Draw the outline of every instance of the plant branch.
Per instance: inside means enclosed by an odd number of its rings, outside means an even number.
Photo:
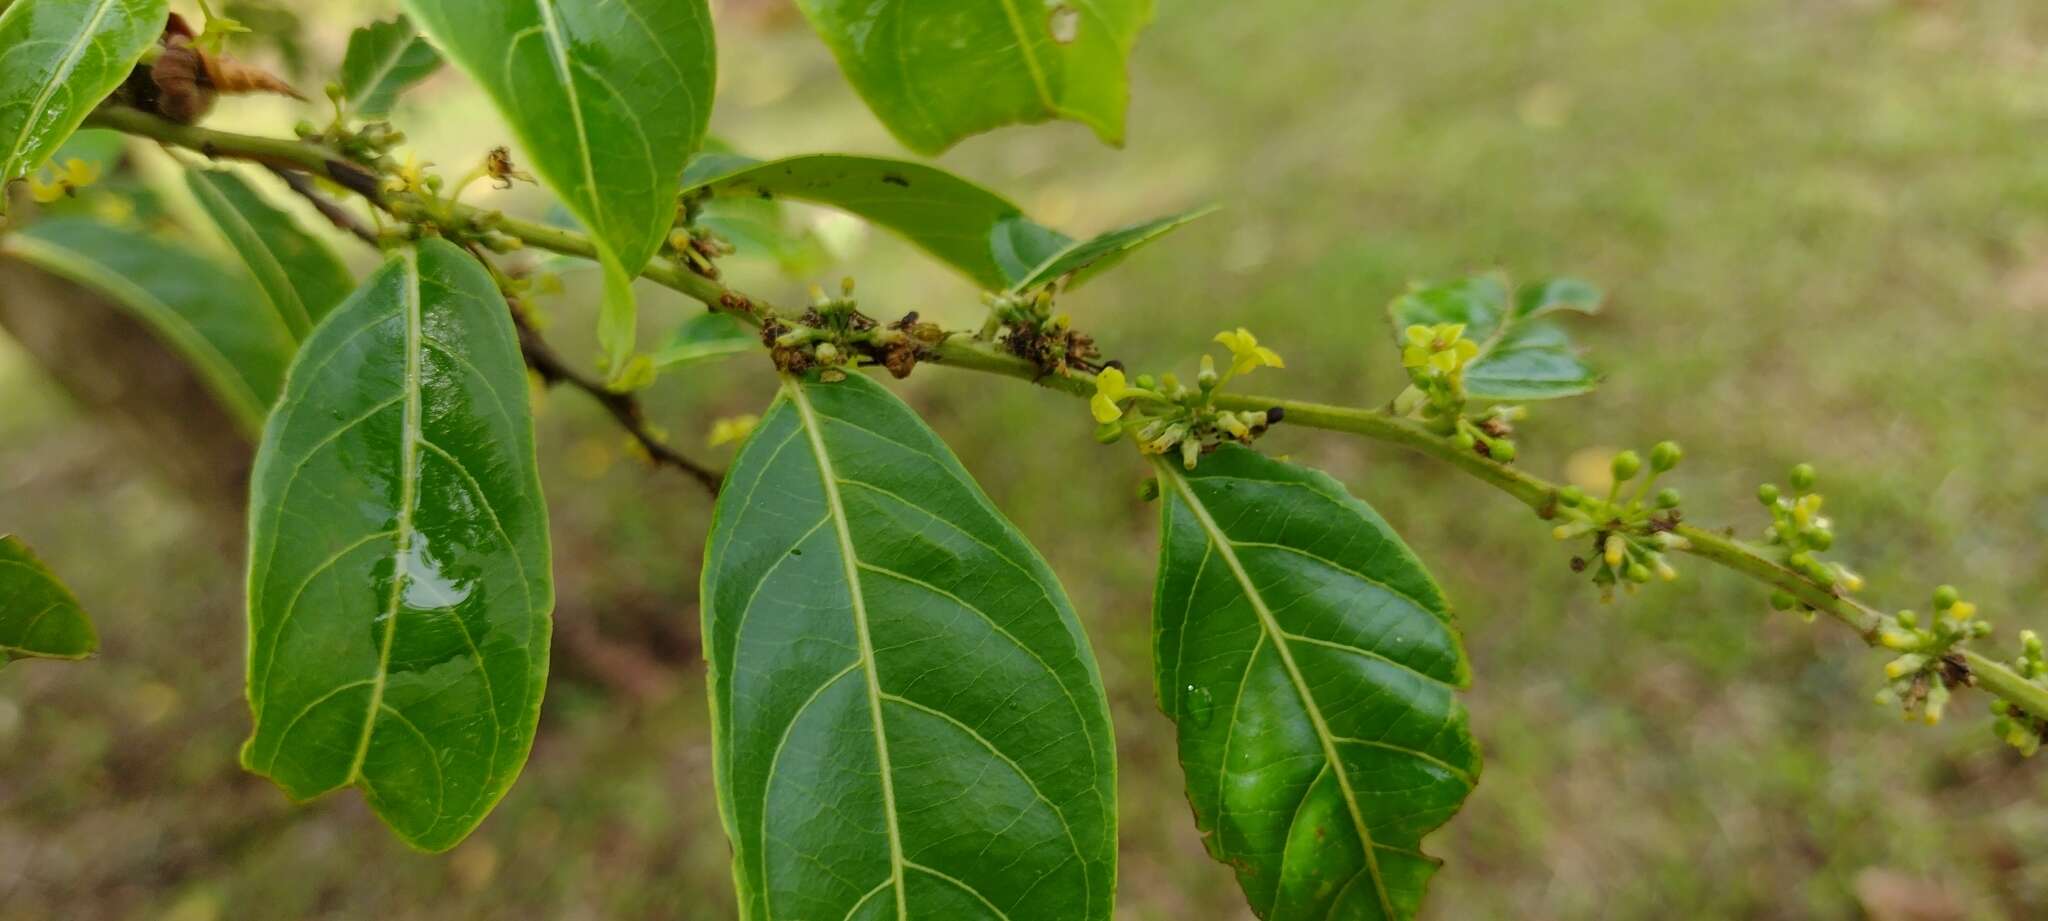
[[[1560,485],[1482,456],[1414,421],[1382,411],[1256,395],[1224,393],[1215,398],[1218,408],[1237,410],[1283,409],[1286,423],[1353,434],[1398,445],[1446,463],[1505,492],[1546,519],[1554,514]],[[226,133],[168,122],[134,110],[102,109],[90,122],[218,157],[240,158],[328,177],[367,175],[373,179],[365,192],[360,183],[341,183],[385,208],[369,167],[346,160],[321,145]],[[1682,524],[1675,532],[1689,542],[1686,552],[1792,594],[1804,604],[1839,621],[1874,646],[1883,615],[1878,610],[1778,563],[1755,546],[1722,533]],[[1093,376],[1079,370],[1054,375],[990,342],[961,331],[932,348],[924,358],[931,363],[1014,378],[1084,399],[1094,392]],[[657,257],[640,275],[757,326],[776,313],[771,305]],[[2031,683],[2007,665],[1973,651],[1960,651],[1968,682],[2040,719],[2048,720],[2048,690]],[[504,216],[492,228],[529,246],[571,256],[595,258],[597,252],[588,238],[573,231]],[[598,382],[563,378],[596,395],[609,393]],[[454,214],[463,220],[481,215],[480,210],[457,204]]]
[[[521,351],[526,364],[549,386],[565,384],[586,394],[604,408],[657,465],[672,467],[688,475],[715,498],[724,476],[686,457],[665,443],[648,425],[643,408],[636,397],[606,388],[602,382],[575,369],[507,302],[517,330]],[[373,246],[381,246],[378,232],[340,204],[322,193],[300,168],[305,163],[293,157],[288,168],[268,160],[261,161],[334,226]],[[104,110],[114,120],[144,124],[128,116],[150,118],[132,110]],[[209,156],[234,156],[201,135]],[[332,168],[322,166],[318,172],[332,174]],[[187,131],[202,132],[207,130],[188,127]]]

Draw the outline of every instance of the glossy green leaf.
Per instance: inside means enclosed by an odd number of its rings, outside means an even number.
[[[701,594],[711,686],[721,813],[734,848],[742,917],[757,919],[913,919],[1101,921],[1110,917],[1115,878],[1115,761],[1104,693],[1086,639],[1062,590],[1040,557],[983,495],[942,442],[906,406],[864,376],[835,383],[788,382],[741,452],[717,504]]]
[[[1129,88],[1124,65],[1137,35],[1151,16],[1151,0],[801,0],[797,3],[832,50],[852,84],[879,118],[906,146],[923,153],[937,153],[964,137],[1004,125],[1066,119],[1086,124],[1106,143],[1122,144]]]
[[[280,390],[284,373],[296,347],[295,338],[259,288],[242,273],[229,270],[204,253],[147,233],[77,215],[44,219],[0,239],[0,252],[102,293],[150,327],[199,371],[233,415],[254,433]]]
[[[759,350],[762,346],[761,336],[729,313],[708,311],[691,317],[679,326],[660,350],[652,354],[655,368],[663,369],[687,363]]]
[[[627,371],[638,319],[630,283],[663,243],[676,217],[675,197],[684,167],[703,139],[711,107],[716,72],[711,19],[705,0],[617,0],[601,3],[549,0],[403,0],[412,17],[453,62],[484,88],[520,140],[533,171],[558,194],[597,244],[606,290],[598,327],[599,344],[614,377]]]
[[[1213,208],[1203,208],[1132,225],[1107,232],[1085,241],[1073,242],[1051,256],[1012,285],[1013,290],[1023,290],[1065,278],[1064,289],[1070,291],[1121,261],[1134,251],[1211,212]]]
[[[267,424],[251,478],[248,696],[255,724],[242,761],[299,800],[353,785],[405,842],[430,851],[451,847],[472,831],[513,783],[532,746],[547,670],[552,594],[547,518],[537,474],[526,374],[506,304],[486,270],[452,243],[433,238],[397,253],[315,329],[293,365],[288,387]]]
[[[167,0],[18,0],[0,14],[0,188],[40,167],[100,102],[126,79],[135,61],[160,36],[168,14]],[[0,193],[0,213],[5,211],[5,195]]]
[[[361,119],[372,120],[387,117],[399,94],[435,72],[442,64],[441,57],[409,21],[401,15],[393,20],[375,22],[357,29],[351,34],[342,65],[340,84],[350,113]]]
[[[1069,246],[1073,241],[1028,219],[1019,207],[991,191],[936,167],[888,158],[832,154],[807,155],[766,162],[720,152],[697,158],[685,178],[686,189],[708,188],[717,195],[791,199],[840,209],[894,232],[989,290],[1003,290]]]
[[[97,649],[97,634],[74,595],[18,537],[0,534],[0,666],[13,658],[34,657],[81,660]]]
[[[1390,304],[1389,312],[1397,345],[1407,327],[1416,324],[1463,323],[1466,337],[1480,344],[1480,352],[1464,370],[1464,386],[1469,396],[1480,399],[1522,401],[1565,397],[1588,392],[1597,386],[1601,377],[1581,360],[1564,330],[1542,316],[1566,310],[1590,313],[1598,308],[1599,292],[1582,282],[1548,282],[1525,289],[1519,297],[1512,296],[1504,282],[1494,276],[1477,276],[1452,283],[1417,285]]]
[[[1212,856],[1233,867],[1254,911],[1267,921],[1389,921],[1412,918],[1438,862],[1420,852],[1422,838],[1454,815],[1476,782],[1481,760],[1456,691],[1468,683],[1468,665],[1442,595],[1420,564],[1384,521],[1329,477],[1226,444],[1189,472],[1168,461],[1157,464],[1164,497],[1161,564],[1155,600],[1155,665],[1160,706],[1176,721],[1189,799]]]
[[[336,255],[321,241],[302,229],[290,215],[273,205],[234,171],[192,168],[186,172],[187,186],[236,254],[243,261],[276,314],[296,339],[303,339],[321,318],[352,291],[355,281]]]

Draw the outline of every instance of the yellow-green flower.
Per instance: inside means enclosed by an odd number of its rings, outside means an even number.
[[[431,161],[420,161],[416,152],[408,152],[406,162],[396,169],[396,174],[385,181],[385,190],[396,193],[413,192],[427,194],[425,169],[433,165]]]
[[[1478,344],[1463,337],[1466,327],[1461,323],[1447,323],[1433,326],[1418,324],[1409,326],[1404,333],[1406,341],[1402,354],[1404,366],[1412,368],[1426,368],[1438,374],[1447,375],[1457,372],[1478,355]]]
[[[1128,394],[1129,389],[1125,375],[1121,369],[1114,367],[1106,367],[1095,377],[1096,391],[1090,402],[1091,412],[1098,423],[1110,423],[1122,417],[1123,411],[1116,403]]]
[[[35,201],[47,204],[71,194],[77,189],[88,186],[97,181],[101,174],[99,165],[77,158],[69,158],[58,168],[53,168],[54,177],[46,181],[40,174],[29,177],[30,190]]]
[[[1255,336],[1244,327],[1240,327],[1235,330],[1218,333],[1213,340],[1229,349],[1233,356],[1232,375],[1242,374],[1262,366],[1285,368],[1284,361],[1274,350],[1259,345]]]
[[[759,421],[759,417],[753,413],[722,418],[715,421],[710,432],[708,440],[709,445],[714,447],[743,440],[753,431]]]

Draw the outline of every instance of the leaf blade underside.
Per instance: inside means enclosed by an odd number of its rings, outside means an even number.
[[[93,626],[74,595],[21,539],[12,535],[0,534],[0,666],[15,658],[31,657],[76,660],[92,655],[99,643]]]

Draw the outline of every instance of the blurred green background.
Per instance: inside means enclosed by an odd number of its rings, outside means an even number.
[[[1488,269],[1585,275],[1611,290],[1609,312],[1574,325],[1610,381],[1594,396],[1540,407],[1524,428],[1522,464],[1559,477],[1667,436],[1688,447],[1679,479],[1697,523],[1759,529],[1752,489],[1802,459],[1818,464],[1841,541],[1880,606],[1920,606],[1936,582],[1956,582],[2002,629],[2048,628],[2048,440],[2040,433],[2048,379],[2048,5],[2035,0],[1165,0],[1133,57],[1134,103],[1127,149],[1108,150],[1074,125],[1012,129],[966,141],[941,163],[1013,196],[1044,223],[1084,233],[1208,201],[1224,206],[1067,301],[1076,321],[1134,368],[1188,370],[1214,330],[1246,324],[1289,361],[1256,389],[1355,403],[1383,402],[1402,384],[1382,306],[1410,280]],[[694,597],[710,502],[684,477],[645,468],[595,406],[568,391],[541,400],[542,468],[554,517],[559,598],[556,670],[531,765],[473,839],[444,856],[406,851],[349,792],[300,808],[234,762],[248,720],[241,696],[241,559],[219,527],[0,337],[0,525],[33,542],[97,615],[104,651],[88,664],[21,662],[0,671],[0,919],[731,918],[730,880],[713,800]],[[1761,588],[1694,562],[1679,582],[1603,607],[1542,524],[1478,483],[1385,446],[1281,427],[1266,447],[1329,469],[1382,511],[1433,566],[1463,621],[1477,680],[1468,699],[1488,763],[1481,787],[1431,849],[1445,860],[1426,912],[1430,918],[2018,919],[2048,917],[2048,764],[2021,762],[1988,734],[1981,696],[1964,697],[1941,728],[1910,726],[1870,702],[1882,661],[1843,630],[1768,612]],[[1082,403],[1010,383],[927,367],[900,387],[1061,573],[1095,643],[1112,699],[1122,766],[1122,919],[1249,919],[1228,871],[1205,858],[1182,797],[1170,726],[1152,705],[1148,652],[1155,510],[1135,498],[1142,465],[1092,443]],[[796,16],[777,2],[723,2],[718,135],[752,154],[845,150],[900,155]],[[875,313],[920,309],[960,326],[979,319],[973,290],[895,241],[817,216],[838,258],[793,279],[760,262],[734,261],[740,285],[788,301],[851,272]],[[774,387],[766,361],[747,357],[668,376],[649,397],[656,420],[697,456],[711,419],[759,409]],[[395,114],[423,156],[457,175],[506,135],[461,77],[444,71]],[[310,62],[331,67],[349,28],[391,3],[302,3]],[[564,352],[587,363],[592,276],[572,271],[567,295],[544,300]],[[278,135],[319,107],[227,100],[214,122]],[[650,289],[644,336],[655,337],[697,308]],[[539,215],[546,202],[524,190],[496,204]]]

